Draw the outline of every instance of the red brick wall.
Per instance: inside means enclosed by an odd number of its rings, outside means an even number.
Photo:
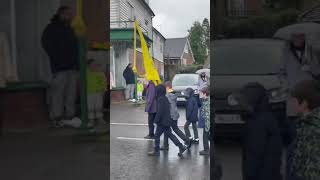
[[[186,53],[184,53],[183,58],[186,59],[186,65],[191,65],[195,62],[193,62],[192,53],[191,55],[190,50],[188,54]]]
[[[45,90],[42,90],[33,90],[14,92],[0,92],[0,112],[1,116],[0,122],[2,127],[4,131],[28,129],[48,128],[49,117],[48,108],[45,101],[46,101]]]
[[[137,57],[136,66],[138,74],[139,75],[144,75],[145,73],[143,58],[143,57],[142,53],[137,51]]]
[[[264,9],[263,4],[264,6],[263,0],[245,0],[245,10],[254,11],[258,14],[256,15],[260,15],[264,13]]]
[[[141,52],[137,51],[136,64],[137,71],[138,75],[144,75],[145,73],[143,61],[143,56]],[[132,48],[129,52],[130,62],[133,63],[133,59],[134,55],[133,53],[133,49]]]
[[[164,66],[163,62],[160,61],[156,59],[154,59],[154,65],[157,70],[159,75],[160,75],[162,70],[164,67]]]
[[[124,89],[118,89],[114,90],[111,90],[110,93],[111,99],[110,97],[111,101],[112,102],[120,102],[125,100]]]
[[[137,51],[137,55],[136,66],[138,74],[139,75],[145,75],[145,71],[144,67],[143,56],[141,52]],[[160,76],[161,72],[161,68],[162,69],[164,68],[163,64],[164,66],[163,62],[161,62],[156,59],[154,59],[154,65],[156,68]],[[130,50],[129,55],[131,63],[133,63],[133,50]]]

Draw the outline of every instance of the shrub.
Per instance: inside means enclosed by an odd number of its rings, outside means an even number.
[[[198,70],[203,68],[203,65],[197,64],[194,65],[182,66],[179,67],[178,72],[179,73],[194,73]]]
[[[226,38],[271,38],[278,29],[291,24],[297,23],[298,16],[298,12],[295,10],[286,10],[276,14],[268,14],[264,16],[251,17],[238,19],[227,18],[224,25],[225,33]]]

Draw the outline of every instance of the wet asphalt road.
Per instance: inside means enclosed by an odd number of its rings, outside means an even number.
[[[109,162],[109,150],[108,143],[92,141],[88,142],[75,142],[73,138],[75,133],[73,130],[65,129],[51,130],[53,129],[47,129],[40,131],[12,134],[0,136],[0,168],[1,180],[70,180],[74,179],[79,180],[104,180],[108,179],[109,173],[108,160]]]
[[[170,148],[168,152],[161,152],[161,157],[149,157],[146,153],[153,150],[154,142],[151,140],[144,140],[143,137],[147,135],[148,129],[146,125],[147,121],[147,114],[143,112],[143,107],[134,107],[131,105],[119,105],[113,104],[111,107],[111,136],[110,151],[111,179],[127,180],[125,179],[136,180],[192,180],[196,179],[203,180],[210,180],[210,157],[205,157],[199,156],[199,152],[203,149],[202,143],[192,146],[189,151],[185,153],[183,158],[177,157],[178,149],[170,140]],[[184,124],[184,120],[180,119],[180,124]],[[199,130],[199,136],[202,136],[202,132]],[[180,116],[184,117],[183,111]],[[120,124],[122,123],[129,123],[127,124]]]
[[[202,142],[198,145],[193,145],[189,151],[185,153],[183,158],[177,157],[178,149],[171,141],[169,152],[162,152],[160,157],[148,157],[146,153],[153,150],[153,141],[142,139],[148,133],[147,123],[147,114],[143,111],[143,107],[134,107],[134,105],[128,104],[111,104],[111,130],[110,163],[111,179],[124,180],[128,179],[133,180],[188,180],[210,180],[210,158],[201,156],[198,153],[203,149]],[[241,153],[239,144],[232,141],[220,141],[216,146],[217,154],[222,163],[224,174],[223,180],[241,180]],[[185,121],[185,111],[183,107],[179,107],[180,114],[179,125],[183,125]],[[202,129],[199,129],[199,133],[200,141],[202,138]],[[179,128],[183,130],[183,126]]]

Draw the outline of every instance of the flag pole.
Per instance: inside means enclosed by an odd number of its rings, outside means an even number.
[[[137,99],[137,76],[136,61],[136,53],[137,55],[136,49],[136,45],[137,47],[136,42],[137,42],[136,35],[136,29],[137,23],[135,19],[134,24],[134,42],[133,55],[134,53],[133,62],[134,60],[133,68],[135,79],[135,88],[134,95],[134,99]]]
[[[74,29],[78,39],[78,50],[80,74],[80,107],[81,115],[80,113],[81,124],[81,128],[87,128],[88,121],[87,100],[87,91],[86,64],[86,58],[85,60],[86,54],[86,41],[85,34],[86,28],[82,15],[82,8],[83,8],[82,4],[82,0],[77,0],[77,14],[72,23],[73,29]]]

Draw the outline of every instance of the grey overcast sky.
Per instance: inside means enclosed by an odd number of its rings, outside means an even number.
[[[169,38],[184,37],[188,35],[188,31],[192,25],[194,21],[198,21],[202,22],[204,18],[208,18],[210,21],[210,0],[150,0],[149,2],[150,6],[154,12],[155,16],[153,20],[153,26],[163,34],[165,38]]]

